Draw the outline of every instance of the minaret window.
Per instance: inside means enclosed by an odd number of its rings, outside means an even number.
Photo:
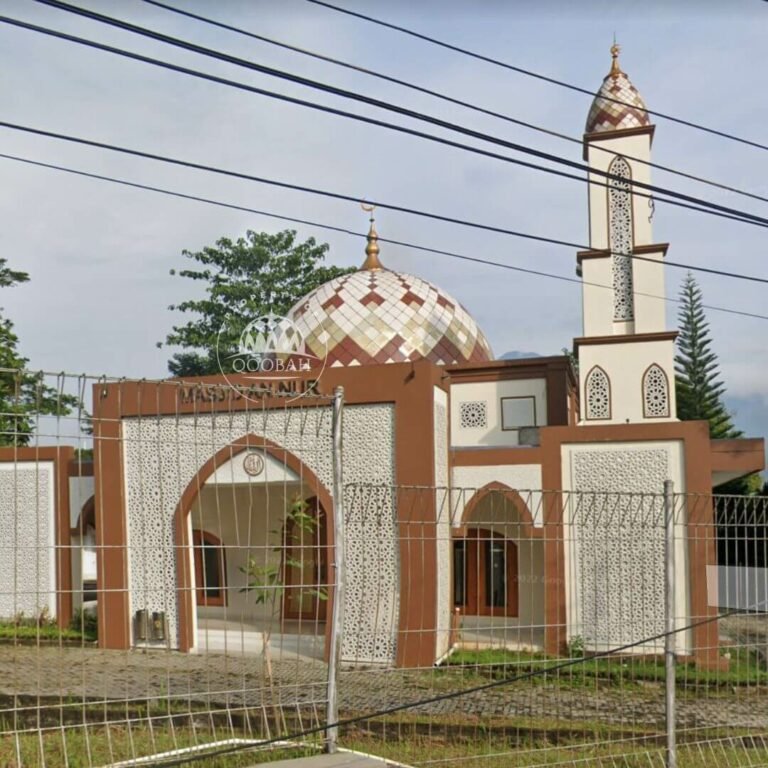
[[[666,374],[660,366],[653,364],[646,371],[643,378],[643,398],[644,418],[656,418],[669,417],[670,413],[669,382]]]
[[[598,366],[591,369],[586,378],[585,385],[586,420],[599,420],[611,418],[611,402],[610,381],[605,371]]]
[[[611,162],[607,173],[620,178],[608,178],[608,202],[610,247],[612,254],[612,276],[614,296],[614,321],[630,321],[634,319],[632,261],[633,239],[632,206],[630,185],[631,171],[628,163],[622,156],[618,156]]]

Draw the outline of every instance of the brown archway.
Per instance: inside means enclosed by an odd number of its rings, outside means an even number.
[[[508,500],[513,506],[520,517],[519,530],[520,534],[527,537],[543,537],[543,527],[535,527],[532,514],[529,507],[518,492],[502,482],[494,481],[487,484],[475,492],[465,506],[462,515],[462,526],[466,526],[473,513],[486,497],[496,495]]]
[[[193,617],[195,609],[195,595],[193,589],[192,563],[189,555],[191,543],[189,539],[187,519],[193,505],[205,483],[217,468],[248,449],[258,448],[285,465],[305,481],[314,491],[320,506],[330,514],[333,509],[332,498],[327,489],[322,485],[313,471],[290,451],[262,436],[248,434],[236,440],[218,451],[199,469],[182,494],[174,514],[174,529],[176,545],[176,583],[179,651],[188,652],[194,646],[193,627]],[[331,552],[335,539],[333,525],[328,525],[326,529],[327,551]],[[333,590],[329,588],[326,604],[327,610],[331,612],[334,598]],[[331,573],[328,579],[329,585],[334,582],[335,574]],[[326,625],[326,641],[331,626]]]
[[[461,528],[455,531],[453,543],[453,605],[469,616],[499,616],[520,617],[519,575],[521,546],[529,553],[532,541],[543,539],[543,527],[535,527],[530,509],[518,492],[505,484],[497,481],[486,484],[475,492],[463,509]],[[485,516],[475,514],[484,502],[488,503],[489,498],[498,497],[502,505]],[[517,519],[510,520],[504,509],[508,504],[512,507]]]

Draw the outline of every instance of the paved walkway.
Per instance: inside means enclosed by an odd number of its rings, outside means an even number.
[[[392,765],[403,765],[398,763],[392,763],[372,756],[351,752],[341,751],[332,755],[325,754],[316,756],[271,762],[267,765],[271,768],[385,768]],[[257,768],[264,768],[264,763],[260,763]]]

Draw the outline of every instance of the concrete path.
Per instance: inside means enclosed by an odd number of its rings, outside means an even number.
[[[402,768],[408,768],[400,763],[389,762],[374,756],[364,755],[354,752],[340,751],[334,754],[326,754],[280,761],[263,764],[257,764],[258,768],[262,768],[267,765],[271,768],[384,768],[388,766],[398,766]]]

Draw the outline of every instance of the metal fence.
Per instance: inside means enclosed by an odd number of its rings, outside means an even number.
[[[407,487],[341,479],[353,445],[342,446],[342,419],[371,419],[342,409],[341,399],[274,391],[227,395],[208,385],[59,376],[25,380],[7,373],[3,384],[12,395],[4,408],[0,452],[0,766],[169,765],[208,757],[211,765],[232,766],[341,746],[410,765],[515,766],[755,766],[768,764],[768,514],[764,497],[694,496],[660,488],[654,494],[549,492],[536,489]]]

